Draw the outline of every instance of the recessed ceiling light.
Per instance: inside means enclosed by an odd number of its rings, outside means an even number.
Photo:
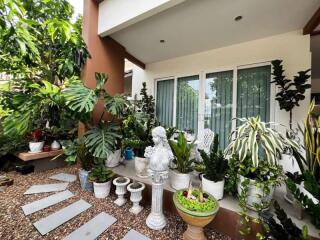
[[[165,43],[165,40],[161,39],[160,42],[161,43]]]
[[[234,18],[235,21],[239,21],[242,20],[243,16],[240,15]]]

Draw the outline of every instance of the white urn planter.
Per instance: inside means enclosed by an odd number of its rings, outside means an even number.
[[[29,147],[30,153],[37,153],[42,152],[42,150],[44,145],[44,141],[40,141],[42,142],[29,142]]]
[[[224,188],[225,181],[224,179],[221,181],[216,182],[209,180],[206,177],[205,179],[205,175],[202,175],[202,185],[203,191],[210,193],[215,199],[220,200],[223,198]]]
[[[115,204],[119,206],[119,207],[124,205],[126,202],[126,198],[125,200],[124,196],[127,191],[127,186],[130,182],[130,179],[126,177],[118,177],[113,180],[113,184],[116,186],[116,190],[115,192],[118,196],[118,197],[114,202]]]
[[[115,151],[107,158],[106,163],[106,167],[111,168],[115,167],[119,165],[121,161],[121,149],[119,149]]]
[[[140,213],[141,212],[143,208],[139,203],[142,199],[142,191],[144,190],[145,186],[143,183],[139,182],[135,182],[133,183],[132,183],[127,186],[127,190],[131,193],[130,198],[130,199],[133,204],[129,211],[134,214],[136,215]]]
[[[261,205],[262,202],[266,203],[269,205],[273,197],[275,187],[270,187],[270,193],[261,198],[258,196],[262,196],[264,195],[263,190],[263,186],[259,187],[259,189],[256,185],[256,181],[251,179],[248,187],[247,206],[249,208],[253,210],[255,210],[254,205],[255,204]],[[241,185],[244,180],[248,178],[245,177],[240,175],[239,180],[237,184],[237,191],[239,195],[241,194],[242,190],[242,189]]]
[[[150,158],[135,157],[134,159],[135,163],[135,167],[136,175],[141,178],[148,178],[149,159]]]
[[[189,173],[185,174],[186,173],[180,173],[175,170],[171,170],[170,168],[169,172],[169,176],[171,187],[176,190],[185,189],[183,188],[188,188],[190,181],[190,175]]]
[[[94,190],[94,194],[96,198],[105,198],[109,195],[111,186],[111,179],[110,181],[103,183],[98,183],[94,182],[93,184]]]
[[[51,146],[50,146],[52,150],[57,150],[61,148],[61,146],[59,142],[55,140],[51,143]]]

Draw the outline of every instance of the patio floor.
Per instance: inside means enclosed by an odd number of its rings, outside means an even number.
[[[162,231],[155,231],[151,230],[146,226],[145,221],[150,211],[150,206],[147,205],[143,211],[138,216],[128,213],[131,206],[130,200],[121,208],[117,207],[113,202],[116,198],[113,188],[109,197],[105,199],[96,199],[92,193],[81,191],[79,181],[70,183],[68,189],[75,195],[64,201],[25,217],[21,206],[48,196],[53,193],[43,193],[31,195],[22,194],[31,186],[37,184],[44,184],[57,183],[59,182],[48,177],[58,173],[68,173],[77,175],[79,169],[75,166],[72,166],[38,173],[34,173],[24,176],[14,172],[7,173],[9,177],[14,178],[14,185],[8,188],[3,192],[0,193],[0,217],[1,221],[0,228],[0,240],[19,239],[61,239],[66,236],[103,211],[115,217],[118,220],[102,234],[100,235],[99,239],[121,239],[132,229],[138,231],[151,239],[182,239],[182,234],[186,228],[186,224],[177,216],[166,213],[168,224]],[[46,216],[81,199],[87,201],[92,207],[46,235],[43,236],[34,228],[33,223]],[[217,233],[210,229],[205,229],[208,239],[230,239],[230,238]]]

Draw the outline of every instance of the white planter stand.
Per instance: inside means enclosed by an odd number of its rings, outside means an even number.
[[[171,187],[176,190],[185,189],[183,188],[188,188],[190,181],[190,174],[188,173],[189,174],[180,173],[174,170],[169,170],[169,176]]]
[[[130,198],[130,199],[133,204],[129,211],[132,213],[137,215],[138,214],[142,211],[143,207],[139,205],[139,203],[142,199],[142,192],[145,187],[145,186],[143,183],[139,182],[137,183],[141,185],[141,187],[136,189],[137,188],[132,188],[132,185],[135,183],[132,183],[127,186],[127,190],[131,193]]]
[[[135,163],[135,167],[136,175],[141,178],[148,178],[149,159],[148,158],[136,157],[134,159]]]
[[[203,175],[202,178],[202,185],[203,191],[207,192],[214,196],[215,199],[220,200],[223,198],[224,188],[225,181],[224,179],[221,181],[216,182],[209,180],[206,177],[205,179],[205,175]]]
[[[109,195],[111,186],[111,179],[110,181],[103,183],[98,183],[94,182],[93,184],[95,197],[98,198],[105,198]]]
[[[110,155],[107,159],[105,165],[107,166],[105,167],[111,168],[115,167],[119,165],[121,161],[121,149],[119,149],[115,151],[111,154]]]
[[[117,177],[117,178],[113,180],[113,183],[116,187],[116,191],[115,191],[118,196],[118,197],[114,202],[115,204],[119,206],[119,207],[124,205],[126,202],[126,198],[125,200],[124,196],[127,191],[127,186],[130,182],[130,179],[126,177]],[[119,181],[122,180],[123,178],[123,181]]]

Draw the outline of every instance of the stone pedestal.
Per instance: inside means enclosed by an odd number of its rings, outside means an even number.
[[[166,224],[166,219],[163,213],[163,185],[164,181],[162,181],[168,177],[168,173],[166,172],[151,172],[152,180],[152,203],[151,212],[147,218],[146,223],[148,227],[154,230],[160,230],[164,228]]]

